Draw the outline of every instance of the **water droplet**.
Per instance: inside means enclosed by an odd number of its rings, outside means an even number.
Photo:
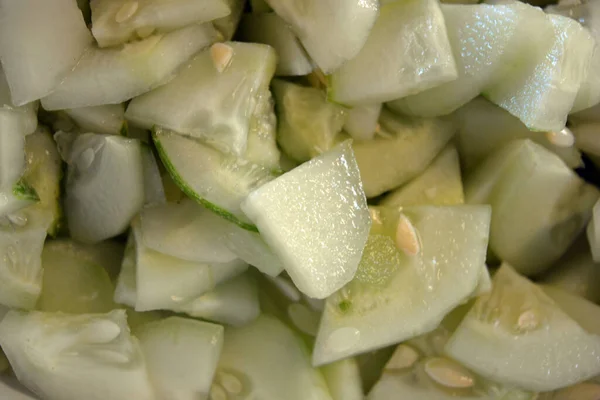
[[[412,347],[404,344],[400,344],[396,349],[393,354],[391,358],[388,362],[385,367],[386,370],[399,370],[408,368],[412,367],[419,358],[419,353]]]
[[[223,388],[229,393],[234,394],[240,394],[243,390],[243,384],[238,378],[233,375],[224,372],[220,372],[218,375],[218,379]]]
[[[343,352],[353,347],[360,339],[360,332],[358,329],[351,327],[344,327],[336,330],[330,334],[328,338],[326,343],[326,347],[331,351],[336,352]]]
[[[294,303],[289,306],[287,311],[288,315],[296,327],[303,332],[307,334],[312,336],[316,336],[318,330],[319,320],[319,314],[309,309],[305,306],[298,303]]]
[[[118,11],[115,16],[115,20],[118,24],[126,21],[129,19],[137,12],[139,5],[137,1],[126,1],[123,5]]]
[[[560,147],[572,147],[575,143],[575,137],[570,129],[565,127],[561,131],[557,132],[552,131],[546,133],[546,137],[549,142],[555,146]]]
[[[425,363],[424,368],[425,371],[430,378],[439,384],[451,388],[468,388],[474,386],[475,380],[472,374],[462,366],[446,358],[437,357],[429,360]]]

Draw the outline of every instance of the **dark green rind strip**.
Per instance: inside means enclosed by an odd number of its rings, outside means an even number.
[[[152,137],[159,156],[164,165],[178,187],[189,197],[208,209],[227,220],[249,231],[255,232],[259,232],[256,226],[241,220],[230,212],[214,204],[199,196],[196,192],[186,185],[183,179],[172,164],[169,158],[156,135],[156,131],[153,127],[152,132]]]

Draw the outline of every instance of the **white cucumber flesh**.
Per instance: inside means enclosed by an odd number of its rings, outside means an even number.
[[[268,13],[256,13],[244,15],[240,24],[239,31],[240,37],[245,41],[256,43],[262,43],[272,46],[277,54],[277,67],[275,73],[278,76],[301,76],[306,75],[312,72],[314,67],[312,62],[298,39],[284,20],[275,13],[270,12]]]
[[[93,39],[74,0],[60,0],[49,2],[42,0],[25,0],[21,1],[3,0],[0,4],[0,59],[11,90],[12,104],[20,106],[48,95],[75,66],[87,47],[91,45]]]
[[[382,105],[381,103],[354,107],[347,112],[347,117],[343,127],[345,132],[349,134],[354,140],[368,140],[373,139],[378,128],[378,122],[381,111]]]
[[[144,205],[150,205],[163,204],[167,202],[162,178],[158,164],[151,147],[142,142],[142,164],[144,184]]]
[[[22,175],[26,167],[25,154],[25,136],[21,128],[22,126],[19,115],[13,111],[5,109],[0,109],[0,186],[0,190],[5,191],[10,189],[19,179]]]
[[[317,336],[313,358],[314,365],[321,365],[400,342],[433,330],[452,309],[471,297],[480,280],[482,266],[485,261],[491,210],[486,206],[459,206],[443,207],[423,206],[403,208],[401,212],[391,209],[374,209],[375,221],[357,273],[352,282],[328,298]]]
[[[216,19],[212,22],[215,28],[222,36],[226,40],[231,40],[236,32],[241,18],[243,13],[246,2],[243,0],[226,0],[227,5],[228,4],[230,11],[229,15],[221,18]]]
[[[360,372],[357,361],[353,358],[348,358],[327,365],[321,368],[321,370],[326,381],[331,395],[332,400],[364,400],[363,390],[360,376]]]
[[[0,323],[0,342],[20,383],[42,398],[48,399],[77,400],[81,399],[98,400],[105,399],[124,400],[129,399],[154,400],[154,390],[147,374],[144,358],[137,339],[130,335],[125,310],[116,310],[106,314],[93,314],[73,315],[54,313],[10,311]]]
[[[600,373],[600,337],[597,332],[589,333],[572,318],[554,301],[539,288],[516,272],[509,265],[504,265],[494,276],[492,292],[479,298],[449,340],[444,349],[445,353],[481,376],[502,383],[533,391],[551,391],[586,380]]]
[[[68,109],[121,103],[136,96],[140,95],[169,81],[175,76],[175,71],[192,57],[198,51],[208,46],[216,40],[218,34],[210,24],[192,25],[163,35],[157,34],[144,39],[115,48],[101,49],[94,47],[88,48],[75,67],[52,93],[42,99],[42,105],[47,110]]]
[[[137,333],[147,366],[149,375],[156,387],[158,398],[176,400],[190,400],[208,396],[223,344],[223,326],[179,317],[170,317],[165,319],[148,323],[142,326]]]
[[[288,24],[299,39],[308,53],[322,71],[329,74],[357,55],[365,43],[378,16],[379,8],[378,0],[310,0],[299,3],[294,0],[267,0],[268,5]],[[353,21],[350,26],[347,21]]]
[[[288,273],[298,288],[307,295],[314,298],[325,298],[351,280],[360,260],[371,222],[357,164],[349,140],[251,192],[242,204],[242,210],[256,225],[265,241],[282,261]]]
[[[107,104],[103,105],[78,108],[66,109],[65,112],[77,125],[83,133],[89,132],[93,133],[104,134],[124,135],[126,129],[126,125],[124,114],[125,110],[123,104]]]
[[[592,209],[592,217],[588,224],[586,229],[586,233],[593,260],[596,262],[600,262],[600,199],[594,205]]]
[[[126,112],[127,119],[146,129],[152,129],[155,125],[194,137],[200,138],[224,152],[230,152],[242,157],[246,150],[250,128],[261,129],[254,122],[263,115],[257,115],[255,111],[270,112],[259,106],[262,97],[269,97],[268,86],[275,69],[276,55],[272,48],[267,45],[235,42],[215,43],[212,47],[201,52],[184,68],[178,76],[165,85],[133,100],[129,105]]]
[[[301,339],[289,328],[275,318],[267,315],[262,315],[249,325],[238,328],[226,328],[224,344],[212,389],[213,393],[220,393],[225,396],[235,398],[236,394],[227,381],[239,383],[237,387],[241,386],[240,392],[251,398],[266,400],[279,400],[283,399],[294,400],[332,400],[321,372],[311,366],[309,353]]]
[[[329,98],[338,103],[350,105],[365,105],[390,101],[420,92],[457,78],[457,70],[447,34],[443,15],[438,2],[433,0],[411,0],[383,4],[378,17],[366,42],[356,57],[345,63],[330,76]]]
[[[142,39],[156,32],[163,33],[172,31],[193,24],[198,24],[211,21],[228,15],[232,12],[226,0],[211,0],[199,2],[192,0],[157,0],[130,2],[124,2],[120,0],[93,0],[90,2],[92,19],[92,33],[100,47],[116,46],[137,39]]]
[[[121,264],[121,267],[117,277],[113,299],[117,303],[131,307],[133,313],[144,314],[135,311],[137,300],[136,264],[137,260],[136,251],[136,246],[134,234],[130,232],[126,244]]]
[[[144,201],[144,184],[141,143],[133,139],[128,139],[113,135],[88,134],[78,135],[72,146],[69,156],[66,189],[65,209],[70,233],[74,239],[87,243],[95,243],[117,235],[125,231],[133,217],[140,211]]]

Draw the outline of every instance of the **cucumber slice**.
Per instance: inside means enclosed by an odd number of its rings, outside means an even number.
[[[144,200],[144,183],[141,145],[139,141],[112,135],[88,134],[79,135],[74,141],[69,156],[66,189],[65,209],[70,233],[74,239],[88,243],[95,243],[117,235],[125,231],[131,220],[142,207]]]
[[[329,97],[336,102],[351,105],[365,105],[384,102],[414,94],[457,78],[457,70],[447,34],[443,15],[438,0],[411,0],[383,4],[380,13],[369,37],[357,56],[346,63],[331,75]],[[380,56],[386,54],[385,59]]]
[[[280,146],[285,153],[299,162],[303,162],[329,150],[336,145],[337,135],[340,133],[345,122],[346,112],[344,108],[338,105],[328,102],[324,93],[318,89],[310,87],[306,87],[280,80],[273,80],[272,87],[276,102],[278,117],[277,139]]]
[[[261,314],[252,324],[239,328],[226,328],[224,344],[211,394],[214,399],[220,394],[224,398],[240,398],[239,394],[246,397],[264,400],[332,400],[320,371],[311,367],[308,352],[301,340],[285,325],[273,317]]]
[[[142,143],[142,164],[144,184],[144,205],[150,205],[163,204],[167,201],[163,185],[163,181],[160,172],[158,164],[150,146],[145,145],[145,143]]]
[[[278,76],[299,76],[306,75],[312,72],[314,68],[312,62],[299,41],[284,20],[276,14],[267,11],[267,13],[256,13],[244,15],[240,24],[239,31],[239,35],[244,41],[267,44],[273,47],[277,54],[277,67],[275,73]]]
[[[87,47],[92,44],[92,37],[74,0],[59,0],[51,2],[43,0],[25,0],[21,1],[1,0],[0,5],[1,13],[0,24],[0,57],[10,88],[13,103],[16,107],[48,95],[74,67]]]
[[[231,10],[230,14],[224,17],[214,20],[213,23],[214,26],[221,35],[226,41],[232,39],[236,31],[241,18],[242,14],[244,10],[245,2],[244,0],[225,0]]]
[[[494,275],[494,288],[490,294],[480,297],[450,339],[444,349],[447,354],[482,376],[531,391],[549,391],[568,386],[600,374],[600,336],[588,333],[571,318],[560,309],[558,305],[539,288],[517,273],[509,265],[505,265]]]
[[[282,261],[289,275],[302,292],[313,298],[325,298],[351,280],[358,265],[371,223],[358,169],[350,143],[346,142],[251,192],[241,206],[243,211],[257,226],[266,242]]]
[[[238,156],[243,156],[246,149],[250,128],[259,129],[263,127],[256,123],[263,117],[255,111],[270,112],[259,106],[262,97],[268,96],[268,85],[275,71],[276,55],[272,48],[267,45],[232,42],[216,44],[200,53],[175,79],[158,89],[134,99],[128,106],[126,114],[127,119],[144,128],[151,129],[156,125],[204,140],[225,153],[231,152]]]
[[[330,392],[332,400],[364,400],[364,396],[360,376],[359,366],[354,358],[349,358],[332,363],[321,368],[321,370],[326,381]]]
[[[214,324],[177,317],[170,317],[163,320],[148,323],[141,328],[137,334],[148,368],[148,372],[155,386],[160,398],[175,400],[186,400],[208,396],[223,343],[223,327]]]
[[[471,206],[437,207],[424,207],[403,208],[402,212],[390,209],[380,209],[375,212],[376,218],[359,268],[353,281],[328,299],[321,322],[313,354],[313,365],[320,365],[399,342],[430,331],[437,327],[447,313],[471,296],[477,287],[485,260],[491,210],[487,207]]]
[[[48,312],[62,312],[75,314],[98,313],[105,313],[115,308],[116,304],[112,300],[114,288],[106,269],[96,259],[95,254],[90,251],[90,247],[70,240],[63,239],[46,243],[42,252],[43,279],[42,284],[42,291],[37,303],[37,310]]]
[[[549,135],[544,133],[531,131],[516,117],[482,97],[478,97],[456,111],[455,116],[458,127],[457,144],[462,164],[466,170],[470,170],[491,153],[511,141],[519,139],[529,139],[555,153],[571,168],[576,168],[582,165],[581,153],[573,146],[559,146],[552,143],[549,139]]]
[[[102,134],[107,134],[122,135],[126,128],[126,123],[124,115],[124,104],[106,104],[106,105],[69,109],[64,111],[78,126],[84,132],[88,132]]]
[[[307,52],[324,73],[332,72],[357,55],[365,43],[377,18],[379,9],[378,1],[374,0],[310,0],[299,3],[294,0],[267,0],[267,2],[281,18],[285,20],[302,43]]]
[[[353,108],[348,111],[346,120],[344,124],[344,131],[348,133],[354,140],[368,140],[373,139],[378,128],[378,122],[381,111],[382,104],[374,104],[372,105],[358,106]]]
[[[199,2],[194,0],[156,0],[136,2],[124,2],[120,0],[93,0],[90,2],[92,17],[92,32],[97,42],[100,47],[114,46],[140,38],[144,38],[155,32],[163,33],[182,28],[190,24],[208,22],[229,15],[231,11],[226,0],[212,0]]]
[[[7,314],[0,324],[0,343],[6,354],[17,377],[21,383],[41,398],[50,399],[73,400],[87,399],[92,400],[108,399],[121,400],[129,399],[150,400],[154,399],[152,384],[148,378],[143,356],[138,341],[130,335],[127,325],[125,310],[116,310],[106,314],[69,315],[58,313],[27,312],[12,311]]]
[[[249,222],[240,209],[240,203],[254,189],[273,179],[271,172],[263,167],[223,153],[204,144],[196,139],[183,136],[157,127],[154,131],[153,138],[161,159],[175,182],[186,195],[214,212],[246,229],[256,231],[255,227]]]
[[[436,205],[440,206],[461,204],[464,203],[464,198],[458,154],[454,145],[448,145],[434,160],[429,167],[418,176],[405,185],[393,191],[387,195],[381,200],[380,205],[392,208],[402,206],[402,207],[420,205]]]
[[[490,237],[490,249],[501,259],[510,263],[521,273],[532,276],[543,272],[565,252],[584,228],[591,215],[592,208],[599,195],[598,190],[582,180],[562,162],[559,157],[540,146],[528,140],[512,142],[491,155],[465,182],[465,191],[467,202],[471,204],[491,204],[493,209]]]
[[[247,272],[217,286],[212,290],[204,294],[188,303],[176,307],[175,311],[182,312],[197,318],[201,318],[233,326],[242,326],[250,323],[258,317],[260,313],[260,308],[258,296],[258,290],[256,282]]]
[[[380,134],[374,140],[357,142],[353,142],[353,149],[358,163],[365,192],[368,198],[377,196],[389,190],[394,189],[406,183],[421,173],[432,161],[451,139],[455,131],[455,127],[449,120],[439,119],[427,119],[401,118],[384,109],[381,114],[380,122],[382,126]]]
[[[202,25],[194,25],[163,35],[154,35],[140,41],[131,43],[118,48],[100,49],[94,47],[87,50],[74,69],[51,94],[42,99],[42,106],[47,110],[68,109],[120,103],[146,92],[167,82],[174,77],[175,71],[194,54],[214,42],[218,34],[209,23]]]

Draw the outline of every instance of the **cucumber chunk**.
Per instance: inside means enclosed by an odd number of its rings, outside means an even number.
[[[359,366],[354,358],[347,358],[322,367],[321,370],[329,388],[332,400],[364,400],[364,396],[360,376]]]
[[[274,48],[277,54],[277,67],[275,73],[278,76],[299,76],[306,75],[312,72],[314,67],[306,52],[288,25],[277,14],[268,12],[258,14],[256,13],[244,15],[240,24],[239,33],[240,37],[245,41],[270,45]]]
[[[158,127],[154,129],[153,138],[162,162],[175,182],[186,195],[214,212],[246,229],[256,231],[256,227],[249,222],[240,209],[240,203],[251,191],[274,178],[270,170],[258,165],[223,153],[203,143],[197,139],[183,136]]]
[[[124,104],[106,104],[106,105],[69,109],[64,111],[78,126],[82,132],[87,132],[103,134],[123,135],[124,130],[126,130],[126,123],[124,115]]]
[[[449,120],[441,119],[423,119],[399,117],[384,109],[380,115],[381,132],[374,140],[353,142],[353,148],[359,167],[364,189],[368,198],[375,197],[389,190],[395,189],[414,178],[424,170],[451,139],[455,131],[455,127]]]
[[[384,4],[369,37],[357,56],[343,65],[330,76],[329,98],[338,103],[352,105],[365,105],[384,102],[414,94],[457,78],[457,71],[447,34],[443,15],[438,2],[433,0],[411,0]]]
[[[136,335],[139,339],[150,376],[156,388],[158,397],[163,399],[180,400],[190,400],[208,396],[223,343],[223,327],[218,325],[179,317],[170,317],[163,320],[148,323],[143,326]]]
[[[92,20],[92,32],[100,47],[114,46],[140,38],[144,38],[155,32],[163,33],[182,28],[190,24],[208,22],[229,15],[231,11],[226,0],[211,0],[199,2],[194,0],[179,0],[175,1],[163,0],[140,1],[133,3],[116,0],[94,0],[90,1]]]
[[[100,49],[93,47],[86,51],[75,67],[52,93],[42,99],[42,105],[47,110],[68,109],[120,103],[146,92],[167,82],[175,76],[175,71],[194,54],[214,42],[218,34],[210,24],[192,25],[164,35],[154,35],[140,41],[131,43],[118,48]]]
[[[371,223],[358,169],[350,143],[346,141],[328,152],[321,155],[251,192],[241,205],[243,211],[257,226],[266,242],[280,258],[293,281],[303,293],[314,298],[325,298],[351,280],[358,265]]]
[[[230,14],[224,17],[217,19],[213,21],[213,25],[225,40],[231,40],[236,32],[238,26],[246,3],[245,0],[225,0],[231,10]]]
[[[141,145],[139,141],[128,139],[113,135],[98,135],[89,133],[77,136],[68,155],[68,170],[67,174],[65,208],[70,233],[74,239],[88,243],[95,243],[117,235],[125,231],[131,220],[142,207],[144,200],[144,183]]]
[[[242,396],[264,400],[332,400],[320,371],[311,367],[309,354],[301,340],[285,325],[273,317],[261,314],[252,324],[239,328],[226,328],[224,344],[212,389],[213,399],[219,394],[223,397],[236,399]]]
[[[425,207],[402,208],[402,212],[390,209],[374,209],[374,224],[357,273],[353,281],[328,299],[320,325],[313,355],[313,365],[320,365],[399,342],[433,330],[452,309],[471,297],[478,284],[485,260],[491,210],[486,206]]]
[[[479,298],[445,346],[446,353],[472,370],[486,378],[532,391],[551,391],[580,382],[600,374],[600,336],[587,332],[539,288],[517,273],[509,265],[504,265],[494,276],[492,292]]]
[[[93,39],[87,28],[76,2],[72,0],[59,0],[50,2],[43,0],[25,0],[21,1],[1,0],[0,5],[1,13],[0,24],[0,59],[9,84],[13,104],[17,106],[36,100],[49,94],[71,70],[77,63],[86,48],[91,45]]]
[[[17,377],[21,383],[41,398],[52,400],[78,400],[83,399],[96,400],[105,399],[124,400],[128,399],[150,400],[154,399],[152,384],[148,378],[142,352],[137,339],[131,336],[127,324],[125,310],[116,310],[106,314],[69,315],[58,313],[53,313],[10,311],[0,323],[0,343],[6,354]]]
[[[299,3],[294,0],[267,0],[268,5],[284,20],[288,23],[311,57],[323,72],[330,73],[357,55],[365,43],[377,18],[379,9],[378,1],[374,0],[310,0]]]
[[[393,191],[384,197],[380,203],[383,206],[390,207],[424,205],[436,205],[440,206],[460,204],[464,203],[464,198],[458,154],[454,145],[448,145],[421,174],[405,185]]]
[[[163,182],[163,181],[157,161],[153,153],[152,148],[144,143],[142,143],[142,164],[144,184],[144,205],[152,205],[163,204],[167,202]]]
[[[25,136],[21,128],[22,124],[18,114],[10,110],[0,108],[0,190],[7,191],[19,180],[25,169]]]
[[[498,257],[514,266],[520,273],[531,276],[543,272],[565,252],[584,228],[591,215],[592,207],[600,195],[596,188],[586,183],[567,167],[559,157],[540,146],[528,140],[518,140],[510,143],[493,154],[482,163],[465,182],[465,193],[468,204],[491,204],[493,210],[490,237],[490,248]]]
[[[127,108],[126,115],[127,119],[144,128],[151,129],[156,125],[198,138],[226,153],[232,152],[237,156],[243,156],[246,150],[250,129],[270,129],[259,124],[265,116],[256,112],[270,113],[269,107],[260,107],[260,102],[269,101],[268,85],[274,73],[276,62],[276,53],[267,45],[233,42],[216,44],[198,54],[178,76],[167,84],[151,92],[134,99]]]
[[[272,84],[273,92],[275,98],[278,117],[277,140],[282,149],[287,155],[300,162],[307,161],[316,156],[329,150],[335,146],[337,137],[345,123],[346,113],[345,109],[337,104],[329,103],[321,90],[311,87],[306,87],[281,80],[274,80]]]
[[[367,105],[354,107],[348,111],[346,120],[344,124],[344,131],[348,133],[354,140],[368,140],[373,139],[378,128],[378,122],[381,111],[382,104],[377,104]]]
[[[0,109],[2,112],[3,123],[9,123],[10,128],[20,132],[23,136],[28,135],[36,130],[38,123],[37,111],[39,103],[36,101],[27,103],[18,107],[14,106],[7,78],[1,66],[0,67]],[[4,131],[9,129],[3,128]]]

